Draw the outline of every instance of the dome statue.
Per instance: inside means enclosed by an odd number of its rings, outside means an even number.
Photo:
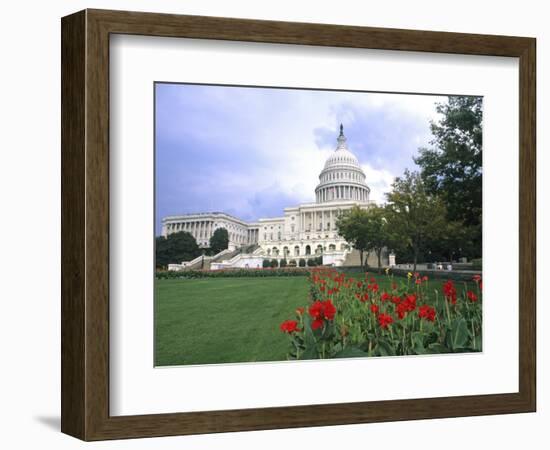
[[[366,178],[357,158],[347,147],[347,140],[343,131],[343,126],[341,123],[336,149],[326,160],[324,167],[319,176],[320,182],[315,191],[317,203],[349,201],[353,201],[361,203],[369,203],[369,197],[370,189],[366,183]]]

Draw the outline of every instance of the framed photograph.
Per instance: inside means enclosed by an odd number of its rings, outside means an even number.
[[[87,10],[62,18],[62,431],[85,440],[113,439],[527,412],[536,411],[535,38],[528,38],[98,10]]]

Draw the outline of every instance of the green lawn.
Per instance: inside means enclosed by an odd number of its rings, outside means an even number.
[[[155,362],[156,366],[285,360],[289,347],[288,338],[280,331],[279,326],[285,319],[293,319],[296,307],[308,305],[308,280],[306,276],[283,277],[215,278],[191,279],[156,279]],[[373,274],[379,283],[380,291],[390,290],[391,281],[383,274]],[[440,291],[443,280],[432,280],[430,284],[430,293],[436,288]],[[348,276],[364,280],[364,273],[348,272]],[[407,283],[407,278],[393,277],[397,283]],[[465,283],[457,283],[457,290],[467,289]],[[473,283],[468,283],[468,288],[474,289]]]
[[[156,280],[155,361],[156,366],[197,364],[285,360],[288,347],[288,339],[279,329],[280,322],[293,317],[296,308],[307,304],[308,281],[306,277],[252,278],[231,278],[184,280]]]

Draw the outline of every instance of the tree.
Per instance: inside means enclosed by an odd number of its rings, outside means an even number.
[[[183,231],[170,234],[166,237],[160,236],[155,239],[156,267],[164,268],[169,264],[178,264],[184,261],[188,261],[192,260],[201,254],[201,252],[194,237],[190,233]]]
[[[419,255],[421,251],[429,250],[429,243],[441,238],[447,225],[445,206],[440,198],[429,193],[419,173],[406,170],[403,176],[396,178],[392,186],[392,191],[386,195],[388,200],[387,211],[388,228],[392,230],[392,240],[407,247],[412,251],[414,266],[415,271]]]
[[[367,210],[366,210],[354,205],[354,207],[346,211],[337,219],[336,224],[338,230],[338,234],[341,236],[357,250],[359,251],[361,267],[364,267],[364,252],[370,249],[369,230],[367,226],[368,220],[369,220]]]
[[[420,149],[418,157],[414,158],[415,163],[419,165],[426,189],[430,194],[440,196],[446,207],[446,217],[451,222],[459,222],[469,229],[465,232],[474,244],[469,250],[472,256],[481,256],[482,192],[482,97],[450,96],[447,103],[437,104],[436,111],[444,116],[440,121],[431,123],[431,131],[434,138],[430,143],[433,147]]]
[[[209,244],[214,255],[228,248],[229,242],[229,237],[227,229],[223,228],[217,228],[214,232],[210,239]]]
[[[365,228],[368,242],[367,243],[368,250],[374,251],[377,256],[378,264],[378,269],[382,268],[381,259],[382,251],[390,244],[390,238],[388,228],[388,222],[386,217],[387,213],[386,208],[375,206],[369,208],[366,212],[366,219]]]

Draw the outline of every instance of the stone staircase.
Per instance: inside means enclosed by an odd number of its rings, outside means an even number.
[[[237,249],[230,252],[221,252],[216,255],[212,257],[206,257],[205,256],[203,269],[206,270],[210,270],[210,267],[211,263],[224,261],[232,258],[240,253],[241,253],[241,247]]]
[[[347,253],[343,266],[359,266],[361,265],[360,256],[360,252],[354,249],[352,249],[352,251]],[[364,254],[364,258],[366,256],[365,252]]]
[[[361,266],[360,258],[360,254],[358,250],[353,249],[352,251],[347,253],[343,266]],[[363,262],[367,264],[371,268],[378,268],[378,260],[377,256],[375,252],[364,252],[363,256],[364,260]],[[387,265],[387,256],[383,253],[382,260],[382,266]]]

